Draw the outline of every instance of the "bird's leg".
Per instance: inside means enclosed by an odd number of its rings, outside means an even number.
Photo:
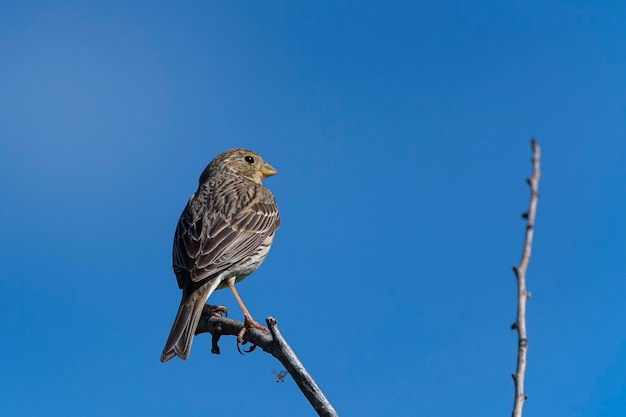
[[[227,311],[226,307],[206,304],[203,307],[202,315],[216,317],[221,318],[222,316],[227,317]]]
[[[244,325],[240,332],[238,333],[237,338],[237,345],[239,350],[239,345],[243,340],[243,336],[248,328],[255,328],[263,331],[269,333],[268,329],[254,321],[251,316],[240,297],[234,285],[234,279],[230,279],[227,283],[241,309],[244,316]]]

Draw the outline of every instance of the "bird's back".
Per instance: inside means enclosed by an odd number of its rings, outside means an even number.
[[[207,179],[190,199],[181,215],[176,229],[173,248],[173,269],[176,274],[179,287],[185,291],[193,291],[204,283],[227,270],[237,276],[239,281],[254,271],[261,263],[269,251],[275,231],[279,226],[280,220],[277,207],[272,193],[262,185],[234,175],[223,175]]]

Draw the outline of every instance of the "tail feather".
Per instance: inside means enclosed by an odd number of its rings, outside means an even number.
[[[188,357],[195,332],[205,304],[207,299],[217,286],[220,280],[213,280],[204,285],[187,297],[184,293],[180,304],[169,335],[161,356],[161,362],[165,362],[176,356],[180,357],[184,361]]]

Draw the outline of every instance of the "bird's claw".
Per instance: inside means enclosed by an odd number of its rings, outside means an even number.
[[[223,317],[227,317],[227,308],[223,306],[220,306],[205,304],[203,308],[203,313],[201,314],[219,318]]]
[[[260,330],[266,333],[269,333],[269,329],[261,325],[252,319],[252,317],[246,314],[244,316],[244,325],[241,329],[237,335],[237,349],[240,354],[252,352],[257,346],[253,344],[248,350],[241,351],[240,345],[244,345],[248,342],[242,339],[248,329],[252,328]]]

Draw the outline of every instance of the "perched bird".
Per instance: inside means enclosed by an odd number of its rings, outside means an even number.
[[[233,285],[245,278],[257,269],[267,255],[280,222],[279,212],[273,194],[262,185],[262,180],[278,172],[255,152],[239,148],[226,151],[214,158],[201,174],[197,191],[192,195],[181,215],[176,228],[173,246],[173,269],[182,292],[182,299],[161,356],[161,362],[167,361],[176,355],[184,360],[188,357],[193,337],[207,299],[217,289],[230,288],[244,315],[244,327],[238,336],[239,344],[246,329],[252,327],[267,330],[253,320]]]

